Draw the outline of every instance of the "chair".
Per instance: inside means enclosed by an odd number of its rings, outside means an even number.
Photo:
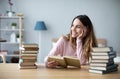
[[[98,47],[106,47],[107,46],[107,42],[106,39],[102,38],[99,38],[97,39]]]

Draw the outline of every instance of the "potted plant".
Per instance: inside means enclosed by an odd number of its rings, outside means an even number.
[[[17,23],[13,22],[12,24],[11,22],[12,29],[15,29],[17,25]]]
[[[19,33],[17,34],[16,35],[16,39],[19,44],[20,38],[19,37]]]

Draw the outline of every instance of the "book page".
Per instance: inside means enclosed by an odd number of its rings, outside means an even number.
[[[74,57],[64,56],[64,58],[68,66],[74,66],[80,68],[81,67],[79,59]]]
[[[64,62],[64,58],[59,56],[49,56],[48,58],[51,60],[53,60],[59,63],[61,65],[59,66],[66,67],[67,66],[65,60]]]

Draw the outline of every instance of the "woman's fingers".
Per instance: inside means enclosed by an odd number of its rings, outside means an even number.
[[[48,61],[47,66],[52,68],[57,66],[58,64],[59,66],[59,63],[55,61]]]
[[[83,29],[81,33],[78,37],[79,38],[81,38],[83,35],[84,31]]]

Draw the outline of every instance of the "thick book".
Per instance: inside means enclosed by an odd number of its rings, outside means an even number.
[[[21,52],[24,54],[37,54],[39,52],[37,51],[28,51],[22,50]]]
[[[38,47],[38,44],[34,43],[25,43],[21,46],[24,47]]]
[[[116,54],[111,54],[113,55],[105,55],[107,56],[103,55],[92,55],[92,59],[109,59],[117,57],[116,56]]]
[[[40,49],[37,47],[22,47],[21,50],[24,51],[38,51]]]
[[[19,65],[22,66],[34,66],[35,64],[35,62],[24,62],[23,59],[20,59],[19,61]]]
[[[36,62],[37,61],[37,57],[36,59],[23,59],[23,62]]]
[[[34,66],[35,64],[35,62],[22,62],[21,61],[20,66]]]
[[[113,47],[93,47],[92,50],[94,52],[108,52],[113,51]]]
[[[36,65],[32,66],[20,66],[20,64],[18,64],[19,69],[37,69],[37,66]]]
[[[98,62],[94,63],[90,63],[90,66],[102,66],[106,67],[114,64],[114,62],[103,63],[102,61],[102,63]]]
[[[106,67],[100,66],[90,66],[90,69],[103,70],[107,71],[108,70],[113,69],[118,67],[118,64],[114,64]]]
[[[111,55],[115,55],[116,53],[116,51],[110,51],[108,52],[91,52],[91,55],[103,55],[105,56],[108,55],[106,56]]]
[[[36,60],[38,58],[35,56],[21,56],[21,59],[31,59]]]
[[[112,58],[108,59],[93,59],[89,62],[94,63],[103,63],[114,62],[114,59]]]
[[[108,71],[102,70],[90,69],[89,68],[89,72],[93,73],[104,74],[110,73],[113,72],[118,71],[118,68],[112,68],[114,69],[106,70]]]
[[[27,57],[32,56],[37,57],[37,54],[30,54],[26,53],[28,54],[25,53],[20,55],[21,56],[26,56]]]
[[[72,66],[80,68],[81,67],[79,59],[75,57],[65,56],[62,57],[58,56],[49,56],[49,58],[48,56],[49,60],[53,60],[59,63],[61,67],[67,68],[65,67],[69,66]]]

